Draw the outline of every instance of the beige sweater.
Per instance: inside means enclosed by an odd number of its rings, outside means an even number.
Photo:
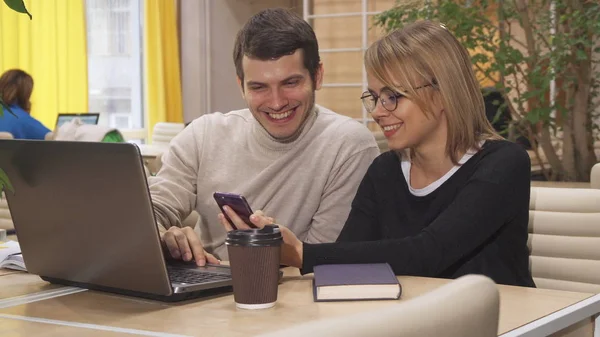
[[[365,126],[354,120],[318,106],[310,115],[300,135],[293,142],[283,143],[273,139],[256,120],[248,109],[233,111],[226,114],[216,113],[205,115],[195,120],[172,140],[169,149],[163,157],[163,164],[157,176],[149,179],[151,193],[158,222],[165,227],[178,226],[195,209],[200,215],[200,222],[196,229],[199,233],[206,249],[222,259],[228,259],[225,245],[226,231],[217,220],[218,208],[212,194],[217,191],[241,194],[245,196],[253,210],[262,210],[281,224],[287,226],[302,240],[312,243],[335,241],[347,218],[356,190],[367,169],[379,151],[372,134]]]

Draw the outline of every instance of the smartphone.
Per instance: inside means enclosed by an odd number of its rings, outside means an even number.
[[[249,217],[253,214],[252,210],[244,196],[236,194],[230,193],[215,192],[213,196],[219,207],[226,218],[233,228],[237,229],[234,224],[223,209],[224,206],[228,206],[247,224],[253,228],[257,227],[250,221]]]

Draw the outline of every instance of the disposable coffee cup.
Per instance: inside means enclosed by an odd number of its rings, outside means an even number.
[[[270,225],[260,229],[236,230],[228,232],[226,241],[233,283],[234,300],[238,308],[245,309],[266,309],[274,306],[277,299],[281,245],[283,241],[279,228],[275,225]]]

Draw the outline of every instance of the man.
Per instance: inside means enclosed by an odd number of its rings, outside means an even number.
[[[267,9],[252,17],[237,35],[233,54],[239,86],[249,108],[226,113],[215,113],[202,116],[194,121],[172,140],[168,151],[163,158],[163,165],[156,177],[150,178],[150,189],[163,243],[173,257],[188,261],[194,259],[198,265],[218,262],[217,258],[227,259],[227,252],[225,244],[226,232],[217,219],[220,211],[213,197],[213,192],[228,192],[244,195],[254,210],[261,210],[285,224],[302,240],[315,243],[335,241],[349,213],[352,199],[368,167],[379,152],[374,138],[368,129],[356,121],[315,104],[315,91],[322,87],[323,67],[319,57],[317,40],[311,26],[292,12],[284,9]],[[182,227],[181,222],[195,209],[201,216],[197,229],[201,238],[189,227]]]

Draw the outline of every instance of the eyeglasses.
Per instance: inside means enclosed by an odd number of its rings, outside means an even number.
[[[394,91],[388,88],[381,89],[379,96],[369,91],[365,91],[360,98],[367,112],[371,113],[375,110],[378,100],[380,100],[383,108],[389,112],[393,112],[397,108],[398,100],[406,96],[400,93]],[[416,90],[427,87],[433,87],[435,80],[434,83],[423,85],[413,89]]]

